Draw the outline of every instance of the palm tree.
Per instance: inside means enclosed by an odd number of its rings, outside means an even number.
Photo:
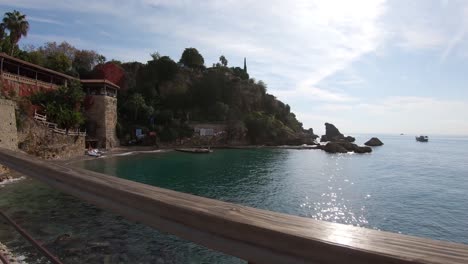
[[[12,43],[11,52],[12,56],[16,45],[22,37],[27,35],[29,28],[29,23],[26,19],[26,15],[22,14],[19,11],[15,10],[12,12],[6,12],[2,21],[2,27],[10,32],[9,34],[11,45]]]
[[[5,28],[3,23],[0,23],[0,41],[2,41],[4,37],[5,33]]]

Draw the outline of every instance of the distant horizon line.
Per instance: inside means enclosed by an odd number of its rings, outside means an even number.
[[[403,135],[420,136],[418,135],[439,136],[448,136],[455,137],[453,136],[464,137],[468,137],[468,133],[466,134],[459,134],[431,133],[403,133]],[[354,135],[352,134],[359,135],[401,135],[401,133],[383,132],[353,132],[345,133],[341,132],[346,135]]]

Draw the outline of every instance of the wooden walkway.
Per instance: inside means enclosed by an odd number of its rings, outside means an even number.
[[[160,188],[80,169],[72,168],[38,159],[16,152],[0,149],[0,163],[28,176],[41,180],[53,187],[103,208],[162,231],[167,232],[216,250],[256,263],[350,263],[378,263],[461,264],[468,264],[468,245],[440,241],[326,222],[247,207]]]

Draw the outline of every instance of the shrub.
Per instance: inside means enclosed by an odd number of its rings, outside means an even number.
[[[68,129],[69,128],[76,127],[83,124],[85,120],[80,108],[80,105],[83,100],[85,95],[82,89],[79,81],[72,81],[69,86],[60,86],[59,89],[51,91],[42,91],[31,95],[30,99],[33,104],[42,106],[49,120],[48,121],[56,123],[61,127]]]

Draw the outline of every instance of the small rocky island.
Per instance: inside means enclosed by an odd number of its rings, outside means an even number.
[[[376,137],[373,137],[365,143],[364,144],[364,145],[369,146],[380,146],[384,145],[382,141]]]
[[[325,145],[321,145],[321,149],[329,153],[345,153],[349,152],[362,153],[368,153],[372,152],[372,148],[365,146],[359,146],[351,142],[355,142],[355,138],[351,136],[344,136],[334,125],[329,123],[325,123],[326,133],[321,138],[320,142],[329,142]]]

